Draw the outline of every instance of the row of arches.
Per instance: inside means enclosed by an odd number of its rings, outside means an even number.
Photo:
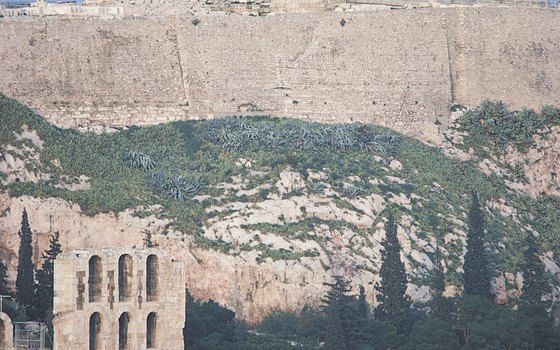
[[[133,267],[132,257],[128,254],[124,254],[119,257],[118,264],[118,290],[119,302],[128,301],[132,297]],[[103,274],[102,261],[101,257],[95,255],[90,258],[89,263],[89,276],[88,280],[89,294],[89,302],[101,302]],[[157,256],[153,254],[147,257],[146,264],[146,293],[147,301],[156,301],[158,296],[158,278],[159,262]]]
[[[103,328],[103,321],[100,313],[96,312],[90,316],[89,323],[89,350],[99,350],[102,348],[101,341],[101,335]],[[129,328],[131,317],[128,312],[123,312],[119,318],[118,347],[119,350],[125,350],[130,348],[131,342]],[[157,324],[157,315],[154,311],[148,314],[146,322],[146,347],[149,349],[156,348],[157,334],[156,330]]]

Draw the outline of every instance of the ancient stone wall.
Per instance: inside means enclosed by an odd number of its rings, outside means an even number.
[[[78,250],[62,254],[55,260],[54,293],[54,349],[87,349],[104,350],[125,349],[129,350],[152,349],[183,349],[182,329],[185,321],[185,280],[183,263],[172,260],[156,249],[135,250],[131,249],[105,249],[103,250]]]
[[[560,22],[560,11],[532,9],[480,8],[449,8],[445,9],[419,9],[358,13],[332,13],[291,14],[262,17],[227,16],[110,20],[0,20],[0,61],[3,65],[3,73],[0,77],[0,91],[31,105],[56,124],[67,128],[99,124],[119,125],[160,123],[169,120],[211,118],[231,114],[260,114],[330,122],[362,121],[382,124],[423,139],[432,139],[437,135],[439,122],[445,126],[450,106],[454,103],[475,105],[487,98],[501,99],[514,108],[525,106],[538,108],[545,104],[560,105],[560,31],[550,24]]]
[[[516,108],[528,106],[537,108],[546,105],[560,106],[560,32],[553,23],[560,23],[560,11],[543,9],[523,10],[505,8],[500,10],[474,9],[467,11],[457,11],[457,16],[449,33],[453,41],[450,46],[452,61],[455,99],[461,104],[474,105],[487,98],[502,100]]]

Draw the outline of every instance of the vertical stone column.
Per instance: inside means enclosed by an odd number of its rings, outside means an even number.
[[[0,312],[0,349],[5,349],[10,350],[13,346],[13,326],[12,322],[10,318],[6,313]]]

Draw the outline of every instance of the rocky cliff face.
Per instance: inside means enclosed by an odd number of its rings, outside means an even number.
[[[364,285],[369,304],[375,305],[375,284],[378,280],[376,272],[380,263],[380,243],[384,235],[379,224],[379,230],[369,241],[348,229],[339,230],[331,229],[326,225],[310,228],[316,234],[331,238],[326,245],[279,238],[272,234],[257,233],[264,244],[296,251],[315,249],[320,253],[317,257],[302,257],[297,260],[275,260],[267,258],[257,264],[258,252],[248,251],[231,254],[197,247],[192,238],[165,228],[170,221],[152,216],[141,218],[133,215],[133,209],[116,214],[99,214],[91,217],[83,214],[78,206],[60,199],[24,197],[13,198],[4,193],[0,197],[0,211],[4,214],[0,219],[2,241],[0,257],[8,262],[12,275],[17,266],[18,232],[23,208],[27,208],[34,235],[35,260],[39,263],[40,252],[47,248],[49,234],[59,231],[63,249],[117,247],[141,247],[148,232],[153,235],[154,242],[177,258],[187,262],[187,285],[194,298],[212,299],[235,310],[240,318],[256,322],[271,312],[280,310],[299,311],[306,305],[317,307],[326,290],[324,283],[331,281],[333,275],[342,274],[351,278],[353,288]],[[255,205],[244,203],[231,203],[229,208],[235,207],[234,211],[226,217],[208,223],[205,230],[209,237],[217,236],[238,246],[251,240],[255,233],[242,228],[243,223],[276,223],[280,220],[294,221],[302,218],[301,207],[307,208],[307,215],[317,214],[326,219],[336,218],[366,227],[372,224],[385,203],[382,197],[357,198],[354,202],[363,214],[337,208],[330,199],[313,196],[300,196],[289,200],[271,199]],[[421,239],[415,233],[417,227],[411,217],[405,217],[399,228],[399,239],[403,247],[403,256],[408,274],[420,276],[433,268],[433,262],[428,255],[435,250],[434,238]],[[522,284],[522,274],[507,273],[496,279],[497,300],[501,303],[519,295]],[[424,302],[430,299],[429,286],[410,283],[408,291],[416,302]],[[445,235],[445,242],[465,242],[464,229]],[[293,186],[294,173],[286,173],[281,185]],[[447,294],[452,296],[457,290],[456,286],[448,285]],[[398,197],[394,200],[404,205],[410,198]],[[555,265],[553,257],[549,252],[548,263],[553,270]]]
[[[42,131],[23,125],[2,141],[0,163],[2,189],[0,195],[0,259],[7,261],[13,279],[17,264],[18,236],[22,211],[26,207],[34,236],[35,261],[39,263],[41,252],[47,248],[49,234],[59,231],[63,249],[118,247],[142,247],[148,233],[155,243],[187,264],[187,287],[196,299],[212,299],[236,311],[239,317],[255,323],[271,312],[280,310],[299,311],[306,305],[317,307],[334,275],[343,275],[350,279],[352,287],[364,286],[367,300],[373,307],[376,303],[375,286],[381,261],[381,242],[384,237],[383,222],[387,206],[400,208],[398,235],[410,283],[407,291],[415,302],[424,302],[430,299],[430,272],[434,266],[435,250],[440,250],[447,276],[447,296],[460,291],[468,205],[468,181],[474,182],[489,194],[485,210],[489,227],[489,250],[499,269],[494,285],[498,301],[503,303],[518,296],[523,277],[519,270],[520,238],[527,234],[541,234],[546,254],[543,261],[551,274],[558,274],[556,237],[551,233],[539,232],[540,228],[525,217],[532,215],[520,203],[534,200],[523,196],[529,194],[536,198],[558,194],[559,129],[555,126],[546,138],[537,138],[536,145],[525,154],[510,152],[501,159],[479,160],[471,153],[447,145],[445,151],[451,158],[417,141],[403,140],[400,151],[392,155],[378,155],[369,151],[341,157],[340,162],[326,163],[312,168],[301,166],[305,159],[287,164],[274,159],[274,165],[263,166],[262,158],[273,157],[275,153],[263,154],[261,150],[247,152],[242,156],[234,152],[215,151],[221,167],[229,169],[227,180],[208,184],[208,190],[191,199],[202,208],[196,234],[184,229],[166,205],[184,205],[178,202],[138,205],[107,213],[92,212],[81,207],[79,194],[93,192],[108,172],[68,171],[63,159],[48,159],[53,150],[41,136]],[[527,182],[516,185],[499,165],[524,159]],[[144,193],[133,187],[137,170],[123,183],[140,196]],[[471,160],[482,170],[471,168],[457,158]],[[484,174],[503,176],[504,184]],[[149,193],[150,198],[161,199],[159,193]],[[117,134],[113,142],[122,142]],[[205,154],[204,159],[214,156]]]
[[[525,191],[533,196],[546,195],[560,196],[560,126],[554,126],[546,136],[535,136],[536,147],[530,149],[526,156],[527,164],[523,167],[528,183]],[[519,154],[512,153],[506,158],[509,163],[513,164],[520,159]]]
[[[304,195],[287,200],[278,198],[264,201],[255,205],[239,202],[230,204],[228,208],[236,207],[230,215],[210,222],[204,227],[207,237],[220,239],[238,246],[253,240],[258,234],[260,242],[274,248],[299,252],[311,249],[318,252],[318,256],[300,258],[296,260],[275,260],[270,257],[258,262],[259,252],[243,251],[233,254],[198,248],[190,236],[166,228],[170,221],[151,216],[139,219],[131,210],[116,214],[99,214],[91,217],[83,214],[78,206],[59,199],[47,199],[24,196],[15,198],[3,193],[0,197],[1,210],[4,215],[0,219],[0,235],[4,238],[0,253],[0,258],[7,260],[12,276],[17,267],[18,233],[23,209],[27,209],[34,236],[35,262],[40,263],[40,252],[47,248],[49,235],[58,231],[63,249],[118,247],[141,247],[148,232],[152,234],[154,242],[177,258],[186,262],[188,288],[195,298],[215,300],[235,310],[240,318],[255,322],[274,310],[300,310],[306,305],[317,307],[326,290],[324,283],[331,282],[332,275],[343,274],[351,278],[353,287],[365,286],[369,304],[375,305],[374,283],[379,280],[375,273],[380,263],[380,245],[383,235],[382,229],[368,241],[349,229],[336,230],[324,225],[309,228],[309,232],[330,238],[324,246],[314,241],[289,240],[273,235],[241,228],[246,223],[277,223],[281,220],[296,222],[306,215],[318,215],[326,220],[337,219],[369,228],[385,204],[382,197],[358,198],[355,203],[365,210],[363,215],[338,207],[327,197],[308,196]],[[434,266],[425,252],[434,252],[433,244],[414,235],[416,228],[410,216],[399,230],[399,237],[404,248],[403,257],[409,256],[421,266],[415,268],[405,259],[407,268],[412,275],[420,269],[426,271]],[[429,299],[429,288],[410,283],[409,292],[417,302]],[[285,172],[281,186],[294,186],[294,172]],[[308,214],[300,212],[303,207],[307,208]],[[208,210],[225,210],[226,208],[211,208]],[[422,248],[413,249],[413,245]]]

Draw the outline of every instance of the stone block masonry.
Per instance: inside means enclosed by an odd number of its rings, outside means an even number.
[[[425,140],[435,140],[441,125],[445,126],[451,104],[476,105],[487,98],[504,100],[512,108],[560,105],[560,33],[553,24],[560,23],[560,12],[542,9],[478,8],[432,8],[360,13],[332,13],[288,14],[262,17],[230,16],[176,17],[111,20],[4,19],[0,21],[1,62],[0,91],[30,105],[55,124],[65,127],[108,125],[154,124],[174,120],[213,118],[233,114],[267,115],[327,122],[348,122],[357,121],[380,124]]]
[[[111,350],[117,349],[140,350],[146,349],[175,350],[183,349],[183,330],[185,319],[185,273],[183,264],[173,260],[156,249],[135,250],[131,249],[106,249],[102,250],[78,250],[62,254],[55,260],[54,293],[54,350],[76,349]]]

